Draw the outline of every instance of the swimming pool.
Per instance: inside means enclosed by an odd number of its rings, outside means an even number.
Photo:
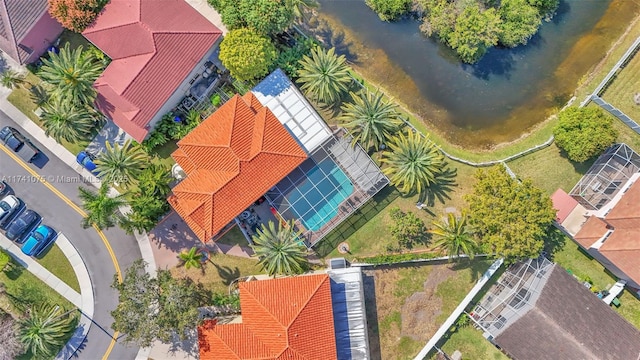
[[[340,204],[353,193],[353,185],[347,176],[333,160],[326,158],[304,173],[306,178],[296,185],[286,196],[292,210],[308,230],[317,231],[324,225],[337,215]]]

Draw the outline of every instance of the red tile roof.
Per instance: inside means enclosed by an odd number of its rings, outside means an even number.
[[[217,325],[215,320],[206,322],[198,328],[200,360],[219,360],[246,359],[329,360],[337,358],[330,283],[329,275],[321,274],[240,283],[240,305],[242,313],[242,323]]]
[[[212,47],[221,35],[221,31],[183,0],[111,0],[105,7],[94,23],[82,34],[110,57],[112,62],[94,84],[98,92],[97,107],[121,128],[138,141],[142,141],[150,130],[147,126],[160,109]]]
[[[188,176],[175,187],[168,201],[202,241],[206,242],[239,214],[264,194],[298,166],[307,158],[307,154],[268,108],[262,106],[252,93],[248,92],[244,97],[236,95],[178,143],[178,148],[172,155]]]
[[[551,197],[553,204],[553,208],[557,210],[556,221],[561,224],[569,215],[578,204],[578,202],[570,196],[562,189],[557,189]]]
[[[603,237],[610,228],[606,222],[600,218],[592,215],[583,225],[576,235],[574,237],[575,240],[586,249],[588,249],[597,241]]]

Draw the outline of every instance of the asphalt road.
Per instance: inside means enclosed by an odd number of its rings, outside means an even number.
[[[23,167],[3,152],[0,152],[0,178],[4,178],[15,193],[26,203],[28,208],[35,209],[43,218],[43,222],[64,233],[71,242],[76,247],[87,266],[94,289],[95,307],[93,322],[83,348],[77,354],[77,358],[91,360],[103,358],[110,345],[114,331],[110,327],[113,321],[110,312],[118,305],[117,292],[110,287],[115,273],[112,259],[102,240],[93,228],[85,229],[80,226],[82,217],[64,201],[27,172]],[[32,164],[27,165],[46,179],[58,190],[77,205],[81,205],[78,195],[78,187],[82,185],[95,189],[91,184],[78,183],[79,176],[76,171],[61,161],[11,120],[7,115],[0,111],[0,127],[9,125],[19,130],[44,152],[46,162],[40,162],[41,169]],[[120,228],[112,228],[104,232],[123,272],[135,259],[142,258],[135,238],[125,234]],[[120,340],[114,346],[108,358],[120,360],[134,359],[139,349],[135,346],[125,346]]]

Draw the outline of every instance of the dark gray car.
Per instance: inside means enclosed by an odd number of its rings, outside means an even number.
[[[42,218],[38,213],[30,209],[25,211],[19,216],[14,220],[10,224],[6,231],[6,237],[10,240],[20,243],[24,242],[26,235],[32,231],[40,222]]]

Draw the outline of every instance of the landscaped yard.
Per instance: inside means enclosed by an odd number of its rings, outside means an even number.
[[[450,335],[446,343],[442,346],[442,350],[449,355],[452,355],[458,349],[462,354],[462,359],[504,360],[510,359],[505,355],[486,339],[483,337],[482,332],[471,325],[469,325],[459,329]]]
[[[58,246],[54,244],[49,250],[47,250],[41,258],[36,258],[36,261],[43,266],[57,277],[59,278],[77,292],[81,291],[76,275],[70,263]]]
[[[201,283],[208,289],[217,293],[228,294],[229,286],[233,281],[243,276],[262,274],[257,264],[257,260],[232,256],[221,254],[212,254],[210,262],[205,265],[203,269],[186,269],[183,267],[176,267],[170,270],[174,277],[189,277],[195,281]]]
[[[230,230],[225,233],[217,242],[224,244],[233,245],[238,245],[242,247],[249,247],[249,243],[241,231],[237,226],[233,226]]]
[[[0,283],[4,284],[6,292],[0,294],[0,309],[16,316],[22,316],[28,307],[48,302],[58,305],[66,310],[73,310],[74,306],[52,289],[33,275],[27,270],[18,264],[14,263],[9,270],[0,271]],[[28,353],[16,358],[21,360],[34,359],[33,355]],[[69,339],[75,329],[75,325],[73,329],[68,335]]]
[[[421,210],[416,207],[418,196],[404,197],[394,187],[388,186],[379,193],[329,234],[314,248],[321,257],[345,257],[350,258],[368,256],[380,254],[387,252],[387,247],[396,245],[390,235],[389,228],[392,222],[389,213],[390,209],[397,207],[406,212],[412,212],[425,221],[427,228],[429,228],[433,220],[443,218],[445,208],[455,208],[459,213],[466,205],[461,195],[470,192],[474,182],[473,175],[476,169],[469,166],[449,161],[449,164],[457,170],[457,175],[455,179],[455,183],[450,192],[444,192],[449,198],[444,203],[436,200],[434,204]],[[339,254],[336,248],[341,241],[346,241],[350,248],[350,254]],[[428,246],[416,246],[414,250],[424,250]]]
[[[481,275],[490,266],[490,261],[474,261],[457,264],[418,265],[410,266],[380,267],[364,271],[364,280],[370,343],[372,358],[395,359],[412,359],[419,351],[473,286]]]

